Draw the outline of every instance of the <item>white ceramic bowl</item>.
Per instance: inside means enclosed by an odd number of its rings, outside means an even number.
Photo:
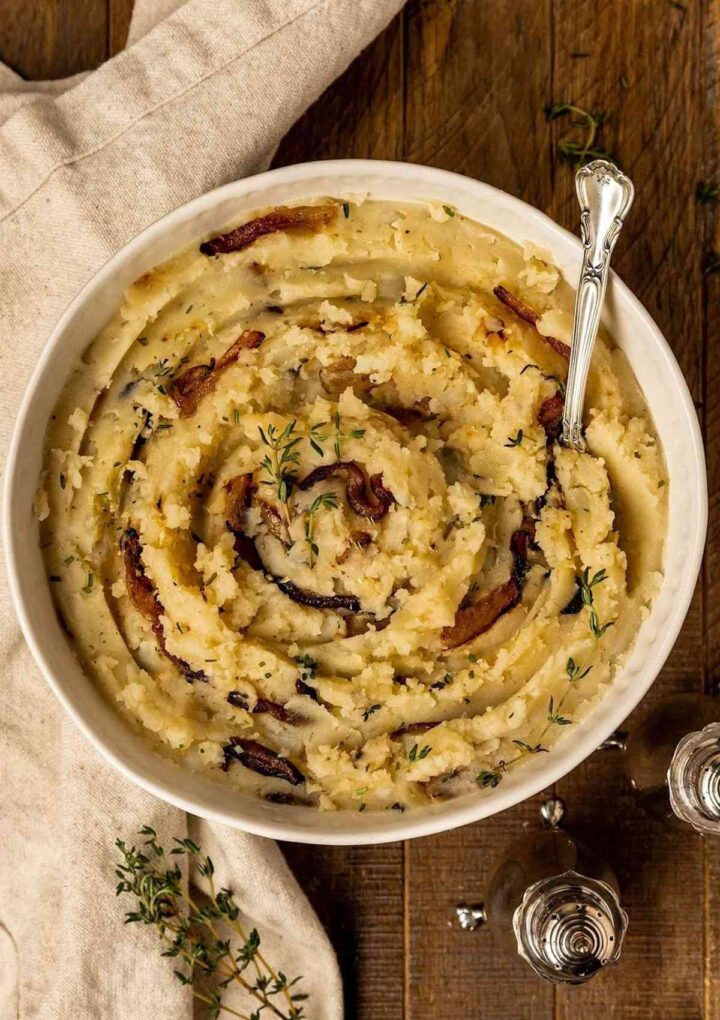
[[[196,240],[261,207],[317,196],[368,192],[373,198],[407,201],[431,198],[453,205],[463,213],[502,232],[518,242],[531,241],[549,250],[566,277],[574,283],[582,257],[579,241],[540,212],[501,191],[453,173],[404,163],[351,160],[312,163],[282,168],[221,187],[167,215],[140,234],[103,267],[73,301],[52,332],[24,396],[9,455],[4,492],[4,526],[10,584],[21,626],[35,659],[58,699],[91,742],[121,773],[159,797],[186,810],[261,835],[308,843],[361,844],[382,842],[425,835],[475,821],[516,804],[558,780],[590,754],[626,718],[656,678],[678,635],[691,599],[701,559],[707,519],[707,493],[702,441],[692,400],[672,351],[647,312],[616,275],[610,281],[603,319],[618,345],[626,352],[652,412],[665,454],[670,476],[670,509],[664,582],[623,671],[602,703],[547,755],[537,756],[504,778],[499,787],[410,812],[323,813],[310,809],[272,804],[228,791],[227,787],[163,759],[133,734],[84,676],[57,621],[38,544],[38,528],[31,508],[41,464],[45,427],[71,365],[120,304],[124,290],[138,276]]]

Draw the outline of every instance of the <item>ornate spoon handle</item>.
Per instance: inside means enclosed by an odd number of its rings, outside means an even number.
[[[561,443],[583,451],[582,416],[586,384],[608,278],[611,254],[634,198],[634,189],[631,180],[611,163],[603,160],[596,160],[576,171],[576,189],[581,209],[581,237],[584,250],[582,268],[576,296],[571,351],[565,401]]]

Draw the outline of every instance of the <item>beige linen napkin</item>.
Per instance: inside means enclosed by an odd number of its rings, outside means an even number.
[[[175,0],[138,0],[128,49],[95,72],[64,83],[27,84],[0,66],[0,434],[4,450],[11,432],[20,395],[50,329],[78,289],[122,245],[163,213],[219,184],[264,169],[287,128],[402,5],[402,0],[192,0],[178,7]],[[303,974],[311,1020],[337,1020],[342,1012],[340,979],[332,947],[274,843],[187,816],[135,788],[109,768],[66,718],[36,669],[22,639],[4,585],[0,597],[1,727],[0,778],[0,1017],[51,1020],[160,1020],[193,1017],[192,996],[172,977],[172,962],[161,958],[154,930],[121,924],[122,904],[114,897],[113,844],[116,834],[128,840],[143,823],[156,827],[162,839],[189,834],[213,856],[221,880],[234,888],[247,918],[259,928],[266,953],[287,975]]]

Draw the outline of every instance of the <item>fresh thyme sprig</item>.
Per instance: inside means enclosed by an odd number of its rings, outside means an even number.
[[[260,937],[255,928],[247,934],[239,921],[239,910],[229,889],[215,890],[213,863],[191,839],[175,839],[176,846],[168,852],[159,844],[155,830],[146,825],[139,833],[145,838],[142,848],[128,847],[120,838],[115,842],[121,858],[116,867],[116,895],[130,894],[135,900],[134,908],[125,914],[125,922],[153,925],[166,945],[161,955],[178,960],[185,969],[173,972],[182,985],[192,986],[192,995],[206,1005],[212,1018],[216,1018],[221,1011],[244,1020],[258,1020],[266,1012],[282,1020],[302,1020],[305,1015],[302,1003],[308,997],[295,989],[301,977],[290,980],[280,971],[275,971],[260,953]],[[201,905],[183,888],[182,873],[176,858],[182,855],[192,858],[198,871],[208,882],[206,905]],[[258,1005],[251,1014],[240,1012],[221,1002],[223,993],[232,982],[238,984]],[[239,936],[240,944],[233,945],[221,927]]]
[[[268,475],[268,479],[262,480],[260,484],[271,486],[276,490],[277,498],[284,507],[287,515],[287,503],[295,481],[299,456],[297,448],[303,437],[296,434],[296,421],[292,420],[280,431],[271,423],[266,430],[258,426],[261,442],[271,451],[262,459],[261,466]]]
[[[306,653],[295,658],[295,660],[299,667],[299,678],[301,682],[306,683],[315,678],[317,668],[319,663]]]
[[[518,739],[514,739],[512,742],[528,754],[549,753],[549,749],[545,747],[540,743],[533,745]]]
[[[486,769],[479,772],[475,780],[484,788],[494,788],[498,786],[502,777],[499,770],[494,770]]]
[[[556,705],[552,696],[550,696],[547,713],[547,723],[540,735],[540,741],[534,745],[516,738],[511,742],[520,748],[520,752],[509,760],[500,760],[495,769],[483,769],[476,775],[476,781],[482,788],[495,788],[500,782],[504,773],[507,773],[510,767],[529,755],[541,753],[548,753],[548,748],[542,744],[542,739],[554,725],[566,726],[572,724],[572,720],[560,714],[564,702],[570,690],[590,673],[592,666],[584,668],[576,664],[573,658],[569,657],[566,664],[566,671],[570,684]]]
[[[560,103],[546,107],[546,120],[551,121],[564,116],[570,116],[572,126],[575,132],[584,131],[584,137],[580,140],[568,134],[558,141],[556,148],[559,156],[576,168],[581,166],[597,158],[612,159],[611,154],[597,143],[598,132],[604,120],[605,115],[598,111],[590,112],[572,104]]]
[[[589,607],[589,626],[592,633],[599,640],[608,629],[613,626],[613,621],[601,625],[594,603],[593,587],[607,580],[607,571],[603,568],[596,572],[590,580],[589,567],[585,567],[579,580],[582,603]]]
[[[305,541],[308,547],[309,565],[311,568],[314,564],[315,559],[319,554],[319,548],[315,541],[315,522],[317,514],[322,510],[336,509],[338,506],[338,496],[333,492],[320,494],[316,497],[306,513],[305,522]]]
[[[338,461],[342,461],[341,451],[342,443],[346,438],[357,439],[361,438],[365,435],[366,429],[355,429],[346,434],[342,428],[339,412],[336,412],[333,418],[333,423],[335,432],[334,447],[335,455]]]

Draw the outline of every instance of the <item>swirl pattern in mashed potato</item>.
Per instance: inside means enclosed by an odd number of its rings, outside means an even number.
[[[562,409],[572,293],[542,252],[517,245],[446,207],[365,201],[351,197],[266,214],[145,274],[129,289],[124,304],[72,372],[48,430],[46,462],[37,502],[47,567],[59,612],[83,666],[129,722],[163,753],[194,769],[208,769],[233,788],[335,808],[401,809],[499,782],[507,768],[549,747],[602,697],[632,642],[660,579],[667,501],[663,462],[646,408],[621,353],[599,341],[588,387],[585,455],[555,444]]]

